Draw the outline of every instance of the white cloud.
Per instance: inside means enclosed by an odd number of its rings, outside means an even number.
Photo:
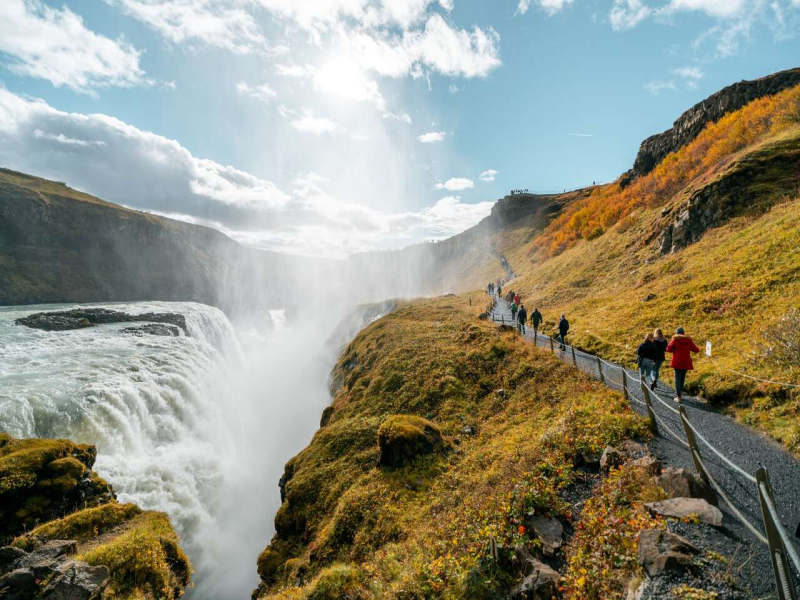
[[[442,131],[434,131],[432,132],[428,132],[423,134],[417,137],[420,143],[430,144],[443,141],[446,136],[446,132]]]
[[[703,78],[704,74],[703,70],[700,67],[695,66],[691,67],[685,67],[673,69],[672,73],[685,79],[694,80],[699,80]]]
[[[238,95],[255,99],[265,103],[267,103],[277,97],[277,93],[267,84],[262,84],[254,87],[243,81],[241,81],[236,84],[236,90]]]
[[[667,81],[651,81],[644,85],[644,88],[651,93],[655,95],[658,95],[664,91],[673,91],[677,89],[675,82],[671,80]]]
[[[96,146],[105,146],[106,142],[98,140],[86,140],[68,137],[61,133],[55,134],[43,131],[40,129],[35,129],[33,133],[35,138],[50,140],[69,146],[78,146],[83,147],[95,145]]]
[[[444,183],[439,182],[435,184],[434,189],[440,190],[445,189],[449,191],[459,191],[474,188],[474,182],[467,178],[450,178]]]
[[[552,15],[558,12],[563,9],[565,5],[571,4],[572,0],[538,0],[540,5],[548,14]]]
[[[530,6],[530,4],[531,0],[519,0],[518,6],[517,9],[517,13],[522,14],[526,14]]]
[[[197,158],[176,141],[140,129],[103,114],[86,115],[59,111],[40,100],[27,100],[0,87],[0,165],[67,183],[74,187],[119,204],[217,228],[240,242],[267,249],[303,254],[334,256],[378,248],[399,247],[434,236],[450,236],[470,227],[488,215],[493,203],[464,204],[456,197],[448,197],[416,212],[387,213],[328,194],[322,186],[336,184],[317,172],[299,175],[286,192],[268,180],[212,160]]]
[[[462,89],[457,86],[458,85],[452,84],[450,84],[448,88],[449,93],[454,94],[458,93]]]
[[[298,131],[306,133],[310,133],[317,136],[325,134],[335,134],[343,131],[343,128],[330,119],[323,117],[315,117],[310,112],[301,117],[290,122],[291,126]]]
[[[39,0],[1,0],[0,5],[0,54],[7,55],[6,66],[16,73],[49,81],[56,87],[66,86],[80,92],[91,92],[96,88],[112,86],[127,87],[145,83],[144,74],[139,63],[139,52],[132,46],[121,39],[115,40],[97,34],[87,28],[80,16],[65,7],[59,9],[51,8]]]
[[[498,170],[490,169],[481,173],[479,177],[481,181],[491,182],[495,181],[496,175],[498,174]]]
[[[569,136],[576,137],[593,137],[593,134],[581,133],[568,133],[565,135]]]
[[[649,16],[652,12],[650,8],[642,4],[641,0],[615,0],[609,16],[612,28],[617,31],[629,29],[634,27]]]
[[[110,4],[118,6],[127,14],[143,22],[156,31],[169,41],[176,44],[183,44],[189,42],[197,42],[210,46],[218,47],[240,54],[249,53],[259,49],[265,51],[270,50],[254,18],[247,9],[251,3],[240,0],[105,0]],[[276,53],[280,53],[282,48],[272,48]]]
[[[684,10],[693,11],[701,11],[712,17],[725,18],[729,18],[740,15],[745,8],[747,0],[671,0],[665,10],[669,12],[675,12]]]

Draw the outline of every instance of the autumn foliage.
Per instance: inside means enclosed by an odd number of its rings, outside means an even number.
[[[591,240],[598,237],[615,224],[623,222],[638,208],[658,206],[666,202],[701,175],[712,176],[743,150],[797,125],[800,113],[800,85],[773,96],[761,98],[707,126],[690,144],[670,154],[647,175],[640,177],[623,189],[618,182],[598,188],[586,199],[572,204],[533,243],[533,252],[544,258],[556,256],[582,239]]]

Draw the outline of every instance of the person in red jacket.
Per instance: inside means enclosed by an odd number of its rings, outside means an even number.
[[[683,328],[679,327],[666,348],[666,353],[672,353],[672,357],[670,362],[670,366],[674,371],[676,395],[675,401],[679,403],[682,401],[682,394],[687,372],[693,369],[693,365],[691,353],[699,353],[700,350],[690,337],[686,335]]]
[[[521,299],[518,293],[514,295],[514,304],[515,302],[518,306],[521,305]]]

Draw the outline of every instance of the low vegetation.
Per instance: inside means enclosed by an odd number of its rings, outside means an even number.
[[[529,517],[540,514],[571,521],[571,507],[565,495],[583,476],[580,466],[588,456],[599,456],[605,445],[648,435],[645,422],[630,411],[622,397],[520,340],[517,336],[476,320],[482,295],[474,295],[471,308],[465,295],[414,302],[366,327],[346,349],[334,372],[336,388],[332,414],[307,448],[288,463],[282,485],[286,497],[276,517],[276,536],[258,559],[261,583],[256,596],[274,598],[361,598],[381,596],[404,598],[493,598],[507,592],[522,579],[514,548],[520,544],[536,552],[541,543],[528,528]],[[381,464],[382,443],[398,437],[428,440],[406,456],[401,466]],[[434,443],[440,433],[444,443]]]
[[[119,600],[134,599],[167,599],[180,597],[190,581],[192,566],[179,545],[179,540],[165,513],[145,511],[134,505],[117,503],[110,486],[92,470],[96,454],[95,446],[76,444],[68,440],[30,439],[15,439],[6,434],[0,434],[0,512],[3,541],[31,553],[43,544],[55,540],[74,540],[78,542],[76,559],[94,565],[106,565],[110,573],[110,582],[103,592],[105,598]]]

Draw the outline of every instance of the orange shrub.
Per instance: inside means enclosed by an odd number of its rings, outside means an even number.
[[[639,207],[662,205],[703,173],[712,173],[738,152],[795,125],[796,115],[800,114],[800,85],[773,96],[758,99],[710,124],[688,145],[668,155],[648,174],[635,180],[622,190],[618,182],[597,188],[588,198],[572,204],[533,243],[533,250],[545,259],[559,254],[582,239],[595,239]]]

